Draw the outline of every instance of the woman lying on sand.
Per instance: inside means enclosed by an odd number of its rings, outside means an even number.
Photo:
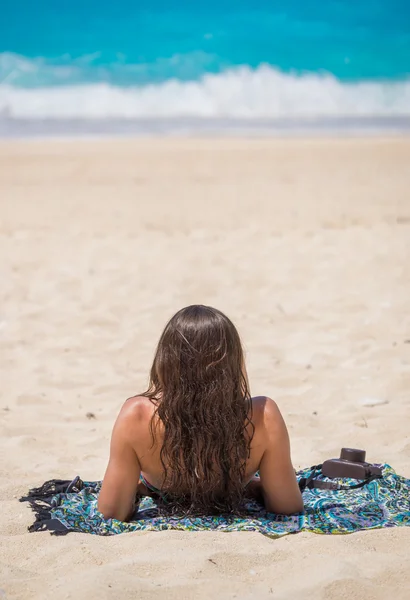
[[[283,514],[297,513],[303,510],[303,502],[291,460],[288,433],[280,412],[274,401],[266,397],[250,397],[241,343],[237,330],[230,320],[218,310],[200,305],[193,305],[179,311],[168,323],[160,339],[152,367],[148,392],[125,401],[114,427],[111,442],[110,457],[98,501],[98,507],[104,517],[125,521],[133,515],[137,495],[156,491],[165,501],[193,514],[210,514],[231,512],[239,509],[244,494],[261,497],[268,511]],[[260,478],[254,476],[259,470]]]

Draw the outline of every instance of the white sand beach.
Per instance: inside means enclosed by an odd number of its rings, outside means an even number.
[[[100,479],[106,466],[112,425],[123,400],[145,390],[154,349],[166,320],[182,306],[193,303],[211,304],[227,313],[237,326],[245,344],[252,393],[275,398],[289,427],[294,467],[308,466],[338,455],[342,446],[365,448],[369,461],[390,463],[400,474],[410,477],[410,138],[387,139],[187,140],[0,141],[0,369],[0,599],[159,599],[174,600],[219,598],[292,600],[299,597],[327,600],[409,600],[410,527],[363,532],[345,536],[326,536],[304,533],[273,540],[256,533],[142,532],[105,538],[77,533],[57,538],[46,532],[27,533],[34,514],[17,499],[29,489],[53,477]],[[364,398],[386,402],[363,407]]]

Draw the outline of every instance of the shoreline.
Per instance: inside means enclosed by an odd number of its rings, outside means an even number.
[[[176,135],[172,136],[147,134],[146,136],[133,135],[123,136],[110,135],[82,136],[49,136],[15,137],[9,138],[0,136],[0,148],[21,146],[34,147],[39,144],[56,145],[61,144],[71,146],[78,144],[84,146],[96,144],[98,149],[100,143],[104,147],[111,145],[122,146],[134,146],[138,149],[142,145],[170,147],[174,145],[181,146],[199,145],[209,149],[214,145],[226,145],[231,148],[242,146],[273,148],[281,146],[296,148],[300,145],[311,144],[318,147],[329,145],[343,147],[349,145],[355,146],[362,144],[407,144],[410,140],[410,134],[393,132],[370,135],[357,134],[353,136],[345,135],[341,136],[333,134],[312,136],[308,134],[296,134],[292,136],[246,136],[242,135],[234,136],[220,134],[210,135]]]
[[[211,139],[220,138],[243,139],[297,139],[301,137],[318,138],[344,138],[355,139],[359,137],[373,138],[390,136],[403,137],[410,137],[410,117],[401,116],[397,117],[318,118],[300,119],[251,120],[241,119],[194,119],[178,118],[172,119],[110,120],[69,120],[36,120],[0,119],[0,140],[23,139],[58,139],[62,138],[79,139],[91,139],[164,138],[192,138],[205,137]]]

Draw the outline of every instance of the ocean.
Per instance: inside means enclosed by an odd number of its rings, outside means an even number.
[[[0,37],[0,135],[99,134],[256,132],[260,134],[300,132],[306,130],[368,131],[389,130],[410,132],[410,0],[280,0],[276,1],[250,0],[209,0],[205,2],[108,0],[38,0],[6,0],[1,4]]]

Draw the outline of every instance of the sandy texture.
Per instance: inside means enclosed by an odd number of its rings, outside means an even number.
[[[272,541],[258,534],[141,533],[105,538],[74,534],[60,539],[46,533],[28,534],[26,528],[32,521],[31,510],[16,499],[29,488],[51,477],[100,479],[105,469],[111,425],[123,400],[145,388],[154,347],[166,320],[179,308],[193,302],[209,303],[225,311],[235,321],[244,339],[253,394],[268,394],[278,401],[290,429],[295,467],[306,466],[338,454],[341,445],[367,448],[369,460],[388,462],[404,475],[410,476],[410,140],[270,141],[176,141],[4,142],[0,144],[1,271],[0,532],[0,598],[150,599],[227,598],[290,599],[300,597],[320,599],[407,599],[410,587],[410,527],[330,537],[302,534]],[[364,408],[359,401],[366,398],[388,399],[388,404]]]

